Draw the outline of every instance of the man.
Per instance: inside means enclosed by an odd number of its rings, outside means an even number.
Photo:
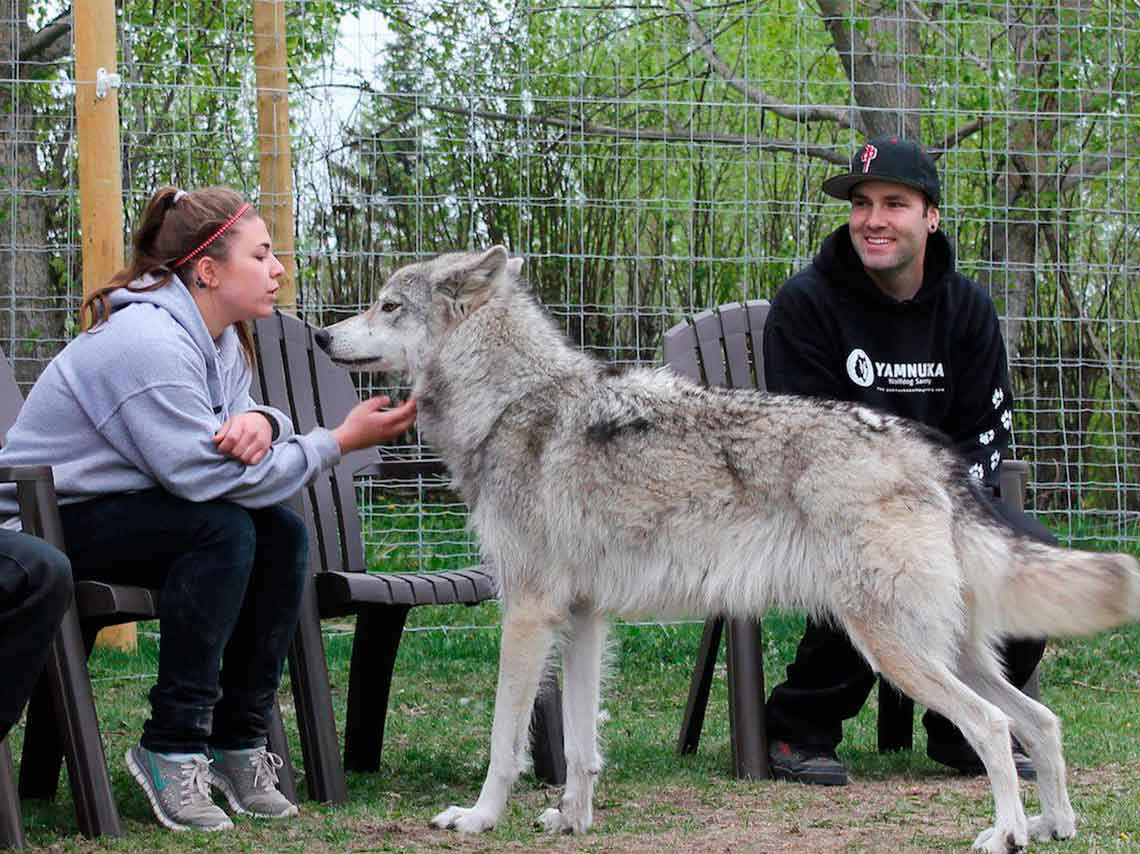
[[[5,688],[0,693],[0,741],[4,738],[19,718],[44,665],[53,639],[72,597],[71,567],[65,555],[45,541],[20,532],[0,528],[0,674],[4,674]]]
[[[849,221],[826,238],[813,263],[787,281],[774,298],[764,332],[765,377],[770,391],[860,402],[930,425],[950,437],[963,455],[962,477],[974,477],[996,492],[999,465],[1011,438],[1012,408],[1005,349],[993,304],[984,290],[956,271],[951,244],[939,230],[940,183],[932,160],[913,142],[893,137],[874,139],[854,154],[849,172],[826,180],[823,192],[851,202]],[[840,629],[810,620],[785,682],[773,691],[766,708],[771,767],[776,778],[823,785],[845,785],[848,773],[834,752],[842,737],[842,721],[857,714],[874,684],[874,674]],[[944,718],[927,711],[928,756],[965,774],[983,773],[982,763],[958,731]],[[1044,640],[1008,642],[1003,650],[1008,679],[1020,688],[1028,681],[1044,650]],[[1023,514],[1011,514],[995,502],[994,509],[1018,530],[1055,543],[1047,529]],[[1032,763],[1014,744],[1014,757],[1020,776],[1033,777]]]

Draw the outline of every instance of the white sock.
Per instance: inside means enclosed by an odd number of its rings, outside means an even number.
[[[181,763],[190,761],[197,757],[206,758],[202,753],[157,753],[158,756],[168,761]]]

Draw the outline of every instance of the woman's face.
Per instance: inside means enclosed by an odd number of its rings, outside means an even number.
[[[213,259],[212,269],[200,273],[210,289],[211,302],[220,319],[227,324],[271,315],[275,305],[280,276],[284,273],[284,267],[272,252],[269,233],[263,220],[258,215],[241,220],[232,227],[233,234],[229,241],[228,254],[224,260]]]

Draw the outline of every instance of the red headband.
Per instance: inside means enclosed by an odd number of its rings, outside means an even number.
[[[172,268],[176,269],[192,259],[200,253],[232,226],[250,207],[250,203],[243,203],[231,217],[227,220],[209,237],[193,250],[175,263]]]

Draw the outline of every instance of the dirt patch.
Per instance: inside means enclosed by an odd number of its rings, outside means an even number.
[[[533,840],[521,841],[490,837],[468,838],[430,828],[425,823],[405,821],[354,827],[362,836],[349,850],[381,850],[477,852],[520,851],[578,852],[619,852],[623,854],[689,854],[815,852],[928,852],[934,849],[964,850],[991,819],[993,806],[986,778],[963,778],[937,774],[923,777],[857,781],[843,788],[820,788],[781,783],[750,785],[733,783],[701,790],[676,787],[633,801],[607,800],[603,790],[596,806],[594,829],[584,837],[549,837],[536,834]],[[1079,807],[1082,790],[1103,793],[1121,787],[1131,790],[1140,766],[1109,765],[1094,769],[1079,769],[1069,772],[1070,787]],[[507,821],[517,825],[549,805],[553,793],[521,792]],[[1036,799],[1034,787],[1023,787],[1032,812]]]

